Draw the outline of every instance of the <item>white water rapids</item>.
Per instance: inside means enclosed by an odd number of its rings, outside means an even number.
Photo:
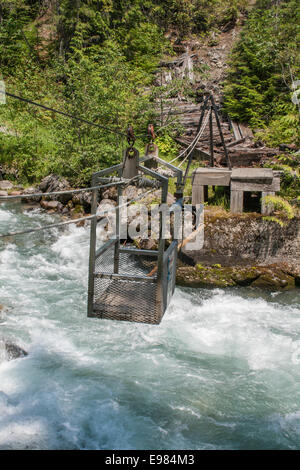
[[[300,355],[296,352],[300,345],[300,290],[287,293],[267,294],[249,289],[214,290],[176,289],[171,305],[159,327],[86,318],[86,303],[89,229],[73,225],[63,231],[54,230],[0,241],[0,303],[6,307],[0,314],[0,335],[15,342],[29,353],[28,357],[0,362],[0,449],[290,449],[300,448]],[[0,205],[0,233],[51,223],[55,217],[36,211],[27,211],[18,204]]]

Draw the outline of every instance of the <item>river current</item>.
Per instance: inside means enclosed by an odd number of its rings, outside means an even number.
[[[300,448],[300,290],[280,293],[266,293],[245,288],[204,290],[200,289],[177,289],[160,326],[154,326],[90,319],[86,317],[89,229],[72,225],[62,231],[57,229],[0,241],[0,303],[6,307],[0,313],[0,335],[15,342],[29,353],[27,357],[7,362],[0,359],[0,449],[295,449]],[[0,204],[0,233],[54,222],[55,216],[24,208],[18,204]]]

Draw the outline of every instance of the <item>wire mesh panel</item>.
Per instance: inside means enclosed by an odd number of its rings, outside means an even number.
[[[149,277],[148,275],[151,267],[156,264],[152,257],[131,255],[127,253],[120,253],[118,273],[114,273],[114,244],[97,257],[95,265],[94,282],[93,312],[90,316],[108,319],[155,324],[159,323],[162,317],[160,302],[156,302],[159,295],[156,275]]]

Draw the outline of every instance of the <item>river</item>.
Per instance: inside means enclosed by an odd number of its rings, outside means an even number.
[[[300,447],[300,351],[300,290],[280,293],[266,293],[244,288],[206,290],[202,289],[177,289],[160,327],[86,318],[89,229],[72,225],[62,231],[57,229],[0,241],[0,303],[6,306],[0,314],[1,336],[11,339],[28,351],[27,358],[0,362],[0,449],[295,449]],[[8,203],[0,205],[0,233],[53,222],[55,216],[25,209],[21,205]]]

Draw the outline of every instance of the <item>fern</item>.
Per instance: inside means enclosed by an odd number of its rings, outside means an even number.
[[[278,210],[282,218],[292,219],[295,217],[295,213],[293,208],[288,201],[279,196],[265,196],[263,199],[266,205],[273,208],[273,212]]]

